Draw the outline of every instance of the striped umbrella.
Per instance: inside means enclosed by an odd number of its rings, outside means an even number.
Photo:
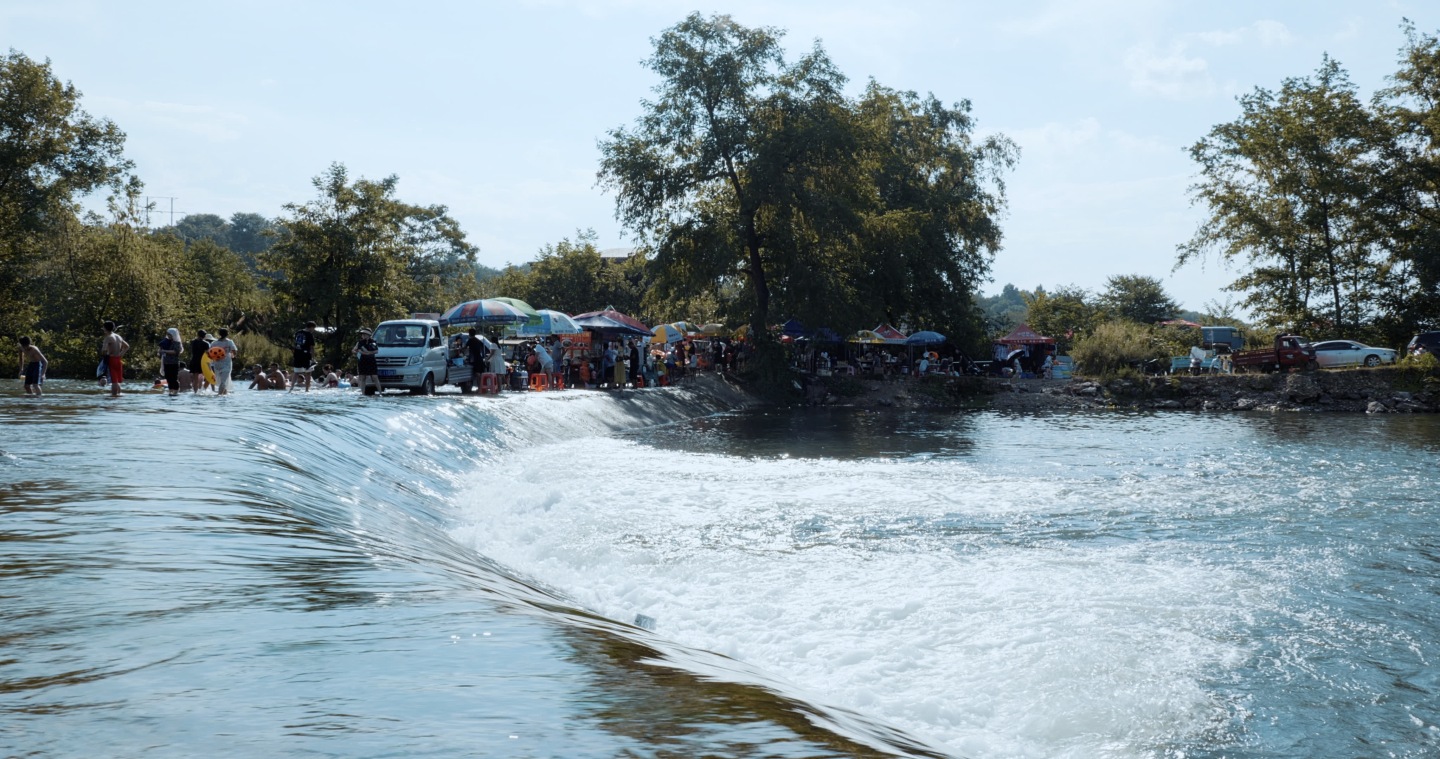
[[[485,323],[490,324],[523,324],[529,320],[529,316],[512,305],[491,299],[481,299],[464,302],[451,308],[439,320],[442,326],[450,326]]]

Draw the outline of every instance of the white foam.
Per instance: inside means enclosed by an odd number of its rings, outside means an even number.
[[[1263,582],[1158,541],[1063,540],[1034,515],[1033,487],[959,461],[765,460],[666,451],[611,437],[525,447],[486,466],[482,486],[461,500],[468,520],[455,536],[503,564],[550,585],[587,608],[624,622],[646,614],[662,638],[735,657],[789,682],[798,697],[867,714],[960,753],[983,756],[1140,756],[1214,728],[1229,717],[1205,686],[1206,680],[1248,656],[1244,643],[1232,635]],[[1066,482],[1045,513],[1084,512],[1117,495],[1111,483]]]

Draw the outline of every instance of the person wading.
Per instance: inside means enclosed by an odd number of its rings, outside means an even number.
[[[103,325],[106,333],[102,343],[102,351],[106,358],[107,368],[111,386],[111,397],[118,397],[120,393],[120,385],[123,380],[123,357],[130,349],[129,343],[116,333],[113,321],[107,321]]]

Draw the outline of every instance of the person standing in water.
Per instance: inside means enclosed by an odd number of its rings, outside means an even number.
[[[314,353],[316,342],[315,335],[316,323],[312,321],[307,321],[304,327],[295,334],[292,359],[293,379],[290,390],[301,383],[302,377],[306,393],[310,390],[312,368],[314,364]]]
[[[372,337],[372,330],[362,327],[359,331],[359,338],[353,350],[358,359],[359,386],[364,394],[371,395],[383,391],[378,372],[378,345]]]
[[[114,322],[106,320],[103,324],[106,334],[102,343],[102,351],[106,358],[108,374],[111,386],[111,397],[118,397],[120,393],[120,385],[123,380],[123,357],[130,348],[129,343],[116,333]]]
[[[177,328],[172,327],[167,330],[166,337],[159,343],[159,352],[161,357],[163,374],[171,397],[179,394],[179,371],[185,345]]]
[[[210,342],[204,329],[198,329],[197,336],[188,343],[191,353],[188,367],[190,374],[191,389],[193,393],[197,393],[206,385],[203,370],[202,358],[209,349]]]
[[[41,386],[43,382],[47,361],[42,352],[34,345],[28,336],[19,337],[20,352],[20,360],[25,393],[38,397],[42,395]]]
[[[211,368],[216,378],[217,394],[222,395],[227,395],[231,385],[233,365],[233,360],[238,353],[238,346],[228,338],[229,332],[225,327],[218,330],[219,339],[210,344],[211,349],[220,348],[224,349],[224,355],[220,360],[211,359]]]

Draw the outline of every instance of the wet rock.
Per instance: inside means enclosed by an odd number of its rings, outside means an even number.
[[[1366,414],[1387,413],[1389,410],[1383,403],[1376,401],[1371,401],[1366,408]]]
[[[1255,409],[1260,403],[1254,398],[1245,397],[1240,399],[1235,402],[1235,409],[1237,410],[1246,411]]]

